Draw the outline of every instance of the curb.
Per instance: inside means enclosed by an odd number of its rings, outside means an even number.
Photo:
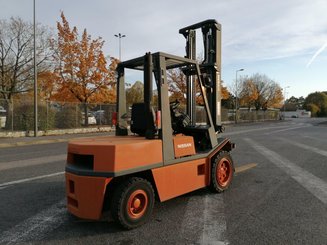
[[[83,128],[65,129],[59,129],[44,131],[38,131],[38,136],[55,136],[69,134],[89,133],[106,132],[110,132],[114,131],[114,127],[108,126],[106,127]],[[10,138],[29,137],[33,137],[34,135],[34,131],[17,131],[11,132],[13,131],[9,131],[7,132],[0,132],[0,138]]]
[[[7,148],[21,146],[31,145],[46,144],[55,143],[66,142],[70,140],[76,139],[78,138],[69,138],[65,139],[57,139],[47,140],[29,141],[22,142],[6,143],[2,143],[0,144],[0,148]]]
[[[99,127],[97,128],[86,128],[76,129],[62,130],[40,131],[38,132],[38,136],[42,137],[43,136],[56,136],[71,135],[73,136],[73,137],[50,139],[35,139],[24,141],[20,141],[17,138],[17,142],[5,143],[0,143],[0,148],[8,148],[13,147],[30,145],[49,144],[54,143],[67,142],[71,140],[75,140],[81,138],[93,137],[94,136],[83,135],[75,137],[72,135],[76,134],[90,133],[113,132],[115,128],[109,127]],[[12,132],[0,133],[0,138],[12,138],[29,137],[34,136],[34,131],[28,131],[24,132]]]

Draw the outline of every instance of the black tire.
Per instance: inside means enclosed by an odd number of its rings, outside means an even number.
[[[113,219],[127,229],[132,229],[137,227],[147,222],[151,215],[154,205],[154,191],[151,184],[147,180],[140,178],[136,177],[132,177],[127,180],[118,186],[116,190],[114,191],[111,209]]]
[[[231,183],[233,178],[234,170],[233,161],[229,153],[229,152],[222,151],[213,159],[211,167],[211,173],[210,190],[213,192],[219,193],[224,191],[228,189]]]

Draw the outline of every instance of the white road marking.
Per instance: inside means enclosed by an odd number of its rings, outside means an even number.
[[[277,130],[266,133],[265,134],[265,135],[269,135],[277,133],[286,131],[293,130],[301,128],[309,127],[313,125],[304,125],[306,126],[291,127],[284,129]]]
[[[302,137],[310,139],[321,142],[324,144],[326,144],[327,143],[327,139],[325,137],[324,139],[320,138],[307,135],[299,135]]]
[[[181,228],[180,237],[185,244],[194,244],[194,231],[201,231],[199,239],[195,244],[201,244],[205,245],[212,244],[228,244],[226,231],[227,229],[225,216],[224,209],[223,196],[220,194],[212,194],[209,193],[204,196],[200,195],[201,196],[196,195],[189,198],[185,211]],[[193,207],[201,207],[196,209]]]
[[[326,205],[327,203],[327,184],[326,182],[298,166],[294,163],[276,153],[248,138],[244,139],[256,150],[270,161],[280,168],[280,169],[284,171],[317,198]]]
[[[188,199],[181,227],[180,238],[186,244],[190,244],[194,243],[194,232],[202,230],[203,228],[204,217],[203,208],[193,208],[196,207],[204,207],[204,200],[203,196],[194,195]]]
[[[235,135],[240,134],[247,133],[255,131],[259,131],[273,129],[280,128],[284,128],[288,127],[287,128],[290,126],[277,126],[275,127],[265,127],[252,129],[242,130],[230,132],[224,132],[223,135]]]
[[[0,184],[0,189],[5,188],[8,186],[16,184],[19,184],[27,182],[36,180],[46,178],[52,177],[64,174],[66,172],[59,172],[55,173],[46,175],[39,176],[23,179],[18,180],[4,183]]]
[[[311,151],[312,151],[323,156],[327,157],[327,151],[319,149],[319,148],[314,147],[310,146],[300,143],[288,140],[283,138],[278,138],[281,140],[294,145],[301,148]]]
[[[229,244],[226,238],[226,234],[227,226],[224,211],[224,207],[223,196],[218,194],[214,194],[210,195],[206,195],[205,199],[204,212],[204,225],[202,235],[200,239],[199,243],[203,245],[222,245]]]
[[[253,168],[257,166],[257,164],[255,163],[248,163],[250,164],[246,164],[236,167],[235,168],[235,174],[241,173],[248,170]]]
[[[8,162],[0,162],[0,171],[3,170],[21,167],[31,166],[43,164],[60,161],[65,161],[67,157],[67,154],[59,154],[61,155],[48,156],[30,159],[26,159]]]
[[[181,236],[186,243],[194,243],[191,239],[194,235],[194,230],[202,230],[201,235],[197,244],[206,245],[224,245],[229,244],[226,233],[227,227],[224,208],[223,195],[219,194],[207,194],[205,198],[197,196],[191,197],[188,202],[183,220],[181,232]],[[243,172],[257,166],[254,162],[249,164],[246,164],[236,168],[236,172],[239,173]],[[194,206],[200,206],[205,208],[199,209],[194,210]]]
[[[32,242],[40,240],[47,234],[58,227],[62,225],[66,220],[65,216],[67,212],[65,206],[66,200],[64,199],[59,202],[51,206],[47,209],[43,211],[15,226],[9,230],[4,232],[0,234],[0,244],[7,244],[27,242]]]

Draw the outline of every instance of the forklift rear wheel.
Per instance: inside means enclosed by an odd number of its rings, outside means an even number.
[[[223,151],[218,154],[215,158],[212,163],[211,172],[211,178],[210,189],[214,192],[222,192],[228,189],[232,181],[234,172],[233,161],[229,153]]]
[[[132,229],[137,227],[145,223],[150,217],[153,209],[154,203],[154,191],[151,184],[146,180],[141,178],[135,177],[130,178],[119,186],[114,193],[112,207],[112,215],[115,221],[121,224],[124,228],[128,229]]]

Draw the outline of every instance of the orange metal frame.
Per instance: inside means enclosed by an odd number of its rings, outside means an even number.
[[[76,216],[81,218],[88,219],[97,220],[101,218],[104,199],[106,187],[113,178],[80,176],[72,174],[66,172],[66,184],[67,206],[69,211]]]
[[[209,185],[210,181],[211,158],[217,154],[223,148],[229,151],[233,146],[228,139],[224,139],[215,150],[212,151],[208,156],[195,160],[183,161],[182,157],[177,163],[154,168],[149,168],[154,180],[154,187],[156,188],[160,201],[162,202],[204,187]],[[114,167],[109,165],[104,169],[105,163],[100,160],[95,160],[94,169],[109,170],[117,171],[128,168],[134,168],[141,164],[144,165],[147,161],[150,165],[154,161],[162,161],[162,155],[157,152],[161,146],[156,150],[157,144],[156,140],[145,140],[132,136],[130,137],[124,137],[127,141],[123,140],[122,137],[110,137],[112,141],[116,141],[117,146],[126,144],[126,149],[134,151],[138,150],[138,154],[141,158],[127,159],[124,149],[118,149],[119,154],[103,149],[104,142],[107,142],[104,137],[97,139],[98,143],[93,142],[93,147],[86,147],[92,139],[86,139],[78,142],[78,146],[73,142],[69,144],[69,148],[68,163],[70,160],[72,152],[80,154],[90,154],[101,153],[102,159],[107,159],[111,155],[115,155],[116,163],[125,161],[130,163],[126,165]],[[86,219],[99,220],[102,214],[104,199],[108,186],[114,178],[110,177],[86,176],[70,173],[66,171],[66,184],[67,202],[68,210],[73,214],[78,217]],[[154,150],[151,152],[148,148],[147,142]],[[104,165],[97,169],[96,164]],[[119,158],[121,154],[125,155],[125,158]],[[131,149],[133,144],[136,149]],[[154,156],[158,157],[159,154],[160,158],[153,158]],[[97,145],[101,147],[98,150]],[[149,160],[146,156],[150,156]],[[188,142],[188,137],[185,142]],[[85,147],[79,147],[84,145]]]
[[[152,172],[160,200],[160,201],[164,201],[204,187],[208,185],[208,181],[209,165],[206,158],[202,158],[204,159],[200,159],[172,165],[154,169],[151,170]]]

